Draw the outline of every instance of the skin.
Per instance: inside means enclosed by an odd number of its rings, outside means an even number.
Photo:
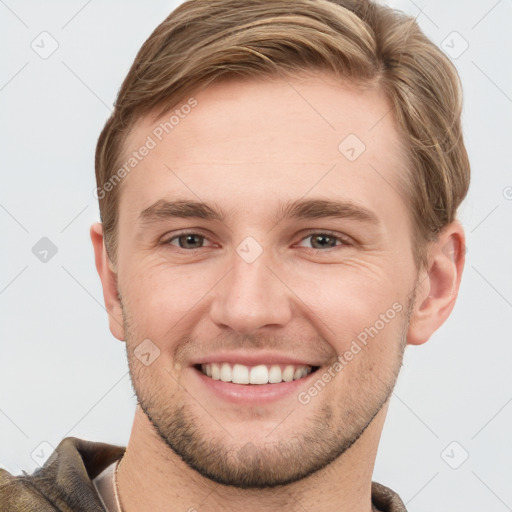
[[[325,76],[299,76],[289,79],[220,82],[195,95],[199,105],[121,182],[119,244],[115,264],[107,257],[100,223],[92,226],[91,235],[113,336],[126,342],[131,377],[138,403],[129,443],[118,472],[119,493],[125,512],[163,510],[219,510],[356,511],[371,511],[371,479],[381,431],[406,344],[422,345],[448,317],[455,303],[464,264],[464,232],[458,221],[448,225],[429,247],[428,268],[418,271],[413,260],[409,207],[398,186],[405,171],[399,136],[387,99],[378,88],[359,91]],[[395,303],[402,308],[308,404],[300,404],[295,394],[265,405],[235,405],[209,393],[191,365],[199,357],[224,350],[276,350],[320,365],[321,376],[366,328],[374,325]],[[290,201],[312,199],[348,201],[373,212],[378,224],[351,218],[321,217],[314,219],[280,218],[280,205]],[[164,217],[143,223],[140,214],[160,200],[204,202],[221,208],[226,217],[222,220]],[[127,141],[127,154],[140,147],[158,123],[147,117],[139,120]],[[357,134],[367,149],[352,163],[337,148],[347,134]],[[248,236],[255,238],[263,252],[253,263],[247,263],[235,249]],[[160,355],[146,367],[133,352],[147,338],[159,349]],[[184,230],[206,237],[192,237],[192,247],[180,248],[178,235]],[[327,231],[331,245],[321,235]]]

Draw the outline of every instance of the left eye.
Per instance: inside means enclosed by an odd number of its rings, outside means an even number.
[[[308,246],[317,249],[328,249],[342,244],[343,240],[339,237],[326,233],[317,233],[308,236],[303,239],[299,245],[306,246],[302,244],[309,243],[306,241],[310,241]]]

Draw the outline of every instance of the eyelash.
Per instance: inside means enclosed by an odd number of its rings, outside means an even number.
[[[315,251],[326,252],[330,249],[335,249],[340,247],[353,245],[348,238],[336,234],[328,231],[310,231],[307,235],[302,237],[299,243],[316,235],[322,235],[334,238],[340,243],[333,247],[328,247],[325,249],[319,249],[312,247],[305,247],[306,249],[310,249]],[[175,234],[171,237],[164,240],[162,245],[171,245],[171,242],[180,238],[181,237],[189,235],[196,235],[206,240],[208,240],[207,236],[199,232],[191,231],[186,231]],[[177,249],[189,253],[193,252],[196,250],[203,249],[203,247],[188,249],[173,245]]]

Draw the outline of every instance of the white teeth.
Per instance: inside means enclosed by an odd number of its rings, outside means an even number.
[[[268,373],[268,382],[271,383],[280,383],[282,380],[282,373],[280,367],[276,365],[273,365],[270,369]]]
[[[252,367],[250,373],[249,380],[250,384],[267,384],[269,381],[269,371],[265,365],[257,365],[259,366]]]
[[[292,381],[294,378],[294,374],[295,368],[292,366],[287,366],[284,371],[283,370],[282,377],[283,381],[288,382]]]
[[[201,365],[201,372],[214,380],[221,380],[224,382],[230,382],[238,384],[265,384],[269,383],[274,384],[283,382],[289,382],[300,379],[312,372],[312,367],[303,365],[298,366],[292,365],[288,365],[282,370],[280,365],[273,365],[269,367],[264,364],[250,367],[240,364],[235,364],[232,366],[228,363],[211,363]]]
[[[245,366],[238,364],[234,364],[232,371],[232,378],[230,379],[233,383],[242,384],[250,384],[250,378],[249,369]]]
[[[232,374],[230,366],[228,363],[223,363],[220,369],[220,380],[224,381],[225,382],[230,382],[232,377]]]

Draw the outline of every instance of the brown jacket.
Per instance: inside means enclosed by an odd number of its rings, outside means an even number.
[[[25,472],[21,475],[14,476],[0,468],[0,512],[105,512],[92,480],[111,464],[124,454],[125,447],[84,440],[73,437],[67,437],[61,441],[54,452],[43,466],[30,475]],[[380,484],[372,483],[372,500],[381,512],[406,512],[405,506],[397,494]]]

